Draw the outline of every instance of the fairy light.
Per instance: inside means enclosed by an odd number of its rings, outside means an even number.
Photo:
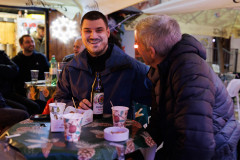
[[[134,44],[134,48],[137,49],[138,48],[138,44]]]
[[[78,36],[77,29],[77,22],[75,21],[73,21],[63,16],[58,18],[54,21],[53,21],[50,28],[52,33],[52,37],[58,39],[64,43],[66,43],[71,39],[74,37]]]

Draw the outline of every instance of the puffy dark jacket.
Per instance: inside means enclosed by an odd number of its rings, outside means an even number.
[[[155,86],[156,95],[158,104],[153,107],[152,117],[148,130],[155,141],[159,144],[163,141],[163,148],[158,151],[157,158],[166,159],[189,160],[199,159],[201,160],[214,159],[218,160],[223,159],[234,159],[234,152],[240,136],[240,126],[234,117],[234,108],[232,100],[228,94],[225,87],[222,82],[205,61],[206,57],[205,50],[200,43],[196,39],[189,35],[183,35],[181,41],[176,44],[162,63],[158,65],[159,78],[160,84],[156,86],[157,81],[153,82]]]
[[[101,78],[104,89],[104,113],[111,114],[111,107],[110,100],[115,105],[131,107],[133,101],[138,102],[142,104],[149,105],[151,104],[151,89],[146,88],[147,77],[146,75],[149,69],[147,66],[124,53],[121,49],[114,45],[110,57],[106,61],[105,65],[105,69],[101,72]],[[90,100],[91,88],[95,77],[91,70],[90,66],[87,62],[87,52],[85,49],[82,53],[76,56],[68,63],[66,65],[58,81],[57,85],[57,89],[55,99],[59,101],[65,102],[69,105],[72,105],[72,97],[74,97],[78,104],[82,99],[86,99]],[[131,116],[131,114],[128,115]]]
[[[4,51],[0,51],[0,83],[0,91],[3,95],[7,94],[11,92],[13,92],[13,81],[17,76],[19,68],[18,67],[14,62],[9,59],[7,55]]]

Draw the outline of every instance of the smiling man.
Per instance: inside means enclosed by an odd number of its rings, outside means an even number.
[[[30,70],[39,70],[39,79],[42,80],[44,79],[44,72],[49,70],[49,64],[47,58],[41,53],[35,51],[35,43],[33,39],[30,35],[24,35],[19,39],[19,43],[22,49],[12,60],[17,64],[19,68],[19,72],[16,83],[15,82],[16,91],[20,94],[24,96],[26,96],[26,91],[24,87],[24,82],[31,81],[31,75]]]
[[[107,114],[111,114],[111,108],[110,99],[114,105],[131,107],[133,101],[148,105],[151,103],[151,97],[150,90],[146,86],[147,77],[148,67],[142,63],[129,56],[114,44],[108,43],[108,39],[110,35],[107,19],[101,12],[95,11],[91,11],[84,15],[81,21],[81,32],[82,40],[86,48],[82,53],[74,57],[72,61],[67,64],[59,78],[55,100],[65,102],[69,105],[72,105],[72,96],[78,102],[79,106],[84,109],[88,109],[92,107],[90,100],[91,89],[95,76],[95,72],[100,72],[102,82],[104,89],[104,107],[103,112]],[[129,117],[133,111],[130,107]]]

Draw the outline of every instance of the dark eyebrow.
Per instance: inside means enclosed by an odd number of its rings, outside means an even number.
[[[96,30],[99,29],[103,29],[105,27],[100,27],[96,28]],[[82,28],[85,30],[92,29],[90,28]]]
[[[104,27],[97,27],[99,28],[95,28],[98,29],[104,29]]]

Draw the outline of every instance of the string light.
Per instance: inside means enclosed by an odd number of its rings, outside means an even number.
[[[134,48],[137,49],[138,48],[138,44],[134,44]]]
[[[50,28],[52,33],[52,37],[58,39],[64,43],[66,43],[71,39],[77,36],[78,36],[77,29],[77,22],[75,21],[73,21],[63,16],[58,18],[54,21],[53,21]]]

